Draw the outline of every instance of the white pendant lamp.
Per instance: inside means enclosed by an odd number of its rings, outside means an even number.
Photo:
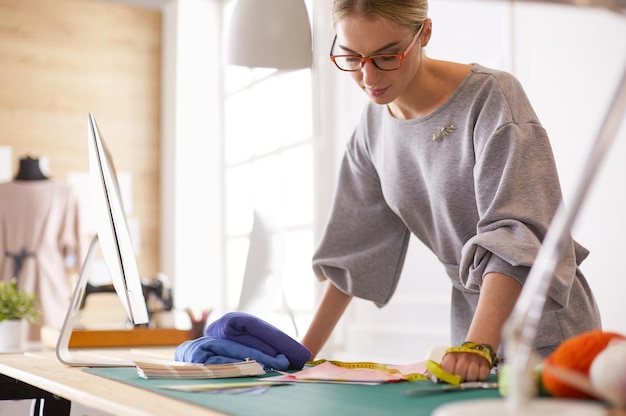
[[[231,18],[227,43],[227,60],[229,64],[252,67],[276,68],[282,70],[293,70],[311,67],[312,61],[312,41],[309,17],[303,0],[238,0]]]
[[[607,9],[614,12],[626,14],[626,0],[511,0],[514,2],[518,1],[523,2],[548,3],[575,6],[590,7]]]

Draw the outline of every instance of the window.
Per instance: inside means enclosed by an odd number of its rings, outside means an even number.
[[[314,306],[314,285],[316,281],[312,274],[311,261],[313,250],[313,149],[311,69],[283,72],[272,69],[254,69],[228,65],[225,69],[224,95],[223,194],[225,267],[224,274],[227,307],[233,311],[238,306],[246,263],[254,212],[259,211],[270,217],[274,226],[271,237],[275,260],[266,301],[272,303],[272,313],[264,318],[291,335],[297,335],[286,307],[293,312],[298,332],[302,333],[309,324]],[[225,7],[226,22],[233,7]]]

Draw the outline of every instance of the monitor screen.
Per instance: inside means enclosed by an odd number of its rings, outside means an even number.
[[[111,156],[101,136],[93,114],[89,114],[89,150],[90,186],[92,190],[93,210],[97,233],[105,263],[116,291],[126,311],[128,318],[135,324],[143,324],[148,322],[148,315],[133,247],[127,224],[116,173]]]
[[[92,191],[94,217],[96,224],[96,234],[92,240],[80,273],[66,317],[57,342],[56,352],[60,361],[68,365],[87,366],[118,366],[126,364],[116,360],[86,360],[74,357],[69,350],[69,341],[76,322],[91,270],[97,248],[99,244],[107,268],[109,272],[116,292],[125,310],[129,320],[134,324],[147,324],[149,318],[133,247],[124,212],[120,191],[112,158],[100,133],[93,114],[89,113],[88,120],[89,161],[90,187]]]

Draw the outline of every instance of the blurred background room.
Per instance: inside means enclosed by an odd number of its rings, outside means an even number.
[[[232,310],[254,307],[267,320],[297,338],[306,332],[322,288],[312,273],[310,259],[327,216],[343,148],[367,99],[327,58],[333,35],[329,1],[306,0],[305,27],[312,37],[298,45],[311,59],[301,67],[250,67],[228,63],[229,29],[236,0],[0,0],[0,182],[14,182],[21,158],[37,158],[47,178],[70,185],[77,196],[82,240],[93,233],[88,185],[87,114],[93,111],[116,165],[141,276],[167,275],[175,305],[168,322],[183,327],[189,324],[187,311],[212,310],[209,320]],[[551,139],[567,201],[626,63],[626,20],[603,10],[509,1],[430,0],[434,34],[426,52],[433,58],[477,63],[511,72],[520,79]],[[412,241],[400,284],[391,303],[380,311],[369,302],[354,300],[322,354],[326,358],[403,363],[421,360],[432,346],[449,343],[449,283],[439,263],[418,241]],[[573,233],[577,240],[592,251],[582,267],[596,295],[606,329],[626,333],[624,298],[626,279],[622,261],[626,248],[626,190],[622,184],[626,173],[626,125],[622,129],[596,180]],[[94,320],[115,316],[108,304],[89,311]],[[67,285],[82,260],[68,253]],[[94,275],[95,284],[106,284],[106,273],[101,270]],[[245,266],[256,260],[255,277]],[[258,284],[250,293],[246,278]]]

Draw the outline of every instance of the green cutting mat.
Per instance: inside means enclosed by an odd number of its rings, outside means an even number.
[[[389,415],[397,416],[408,415],[430,415],[438,406],[452,401],[499,397],[497,390],[481,390],[450,392],[418,397],[406,396],[404,392],[412,389],[434,387],[430,381],[392,383],[370,386],[312,383],[296,383],[289,385],[272,387],[262,395],[244,395],[197,392],[182,392],[164,389],[160,386],[176,384],[198,384],[231,382],[236,379],[204,380],[146,380],[137,375],[136,368],[85,368],[84,371],[164,395],[236,416],[273,416],[292,415],[305,416],[336,415],[374,416]],[[237,378],[236,381],[249,381],[257,378]]]

